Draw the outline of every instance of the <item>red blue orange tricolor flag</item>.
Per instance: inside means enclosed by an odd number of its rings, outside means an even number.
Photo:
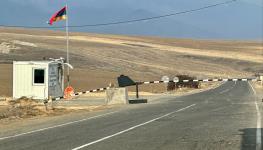
[[[66,20],[67,18],[67,6],[64,7],[53,15],[48,22],[48,24],[53,25],[53,21],[54,22],[62,20]]]

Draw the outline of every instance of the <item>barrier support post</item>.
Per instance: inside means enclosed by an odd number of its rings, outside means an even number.
[[[136,97],[138,100],[139,96],[139,85],[140,84],[136,83]]]

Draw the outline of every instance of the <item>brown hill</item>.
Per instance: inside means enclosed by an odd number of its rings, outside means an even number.
[[[247,77],[263,70],[262,64],[263,60],[262,56],[263,52],[261,43],[254,41],[227,41],[205,40],[177,39],[167,38],[149,37],[110,35],[106,35],[86,33],[70,33],[70,57],[71,63],[75,68],[72,72],[72,84],[78,90],[86,90],[105,86],[110,82],[114,82],[117,76],[121,74],[129,75],[137,80],[159,80],[164,74],[173,77],[177,74],[188,74],[199,78],[212,77]],[[49,58],[66,57],[65,33],[60,31],[40,30],[32,30],[8,28],[0,28],[0,95],[11,95],[12,77],[12,66],[11,64],[13,60],[42,60],[44,57]]]

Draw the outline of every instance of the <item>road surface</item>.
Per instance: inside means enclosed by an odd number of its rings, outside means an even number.
[[[222,149],[255,150],[260,148],[261,144],[261,125],[260,104],[256,104],[254,92],[248,82],[228,82],[217,88],[196,94],[180,97],[168,97],[146,104],[124,106],[124,108],[109,111],[90,118],[53,127],[25,133],[0,138],[0,150],[13,150],[17,149],[28,150],[54,149],[63,150],[69,149],[106,150],[180,150],[191,150],[198,149],[202,150],[209,149]]]

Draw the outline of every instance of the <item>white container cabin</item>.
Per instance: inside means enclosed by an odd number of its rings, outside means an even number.
[[[53,98],[59,97],[63,96],[64,85],[63,80],[64,82],[63,73],[63,67],[61,63],[54,61],[14,61],[13,64],[13,98],[16,99],[23,97],[27,97],[29,98],[43,100],[43,99],[47,99],[51,96]]]

